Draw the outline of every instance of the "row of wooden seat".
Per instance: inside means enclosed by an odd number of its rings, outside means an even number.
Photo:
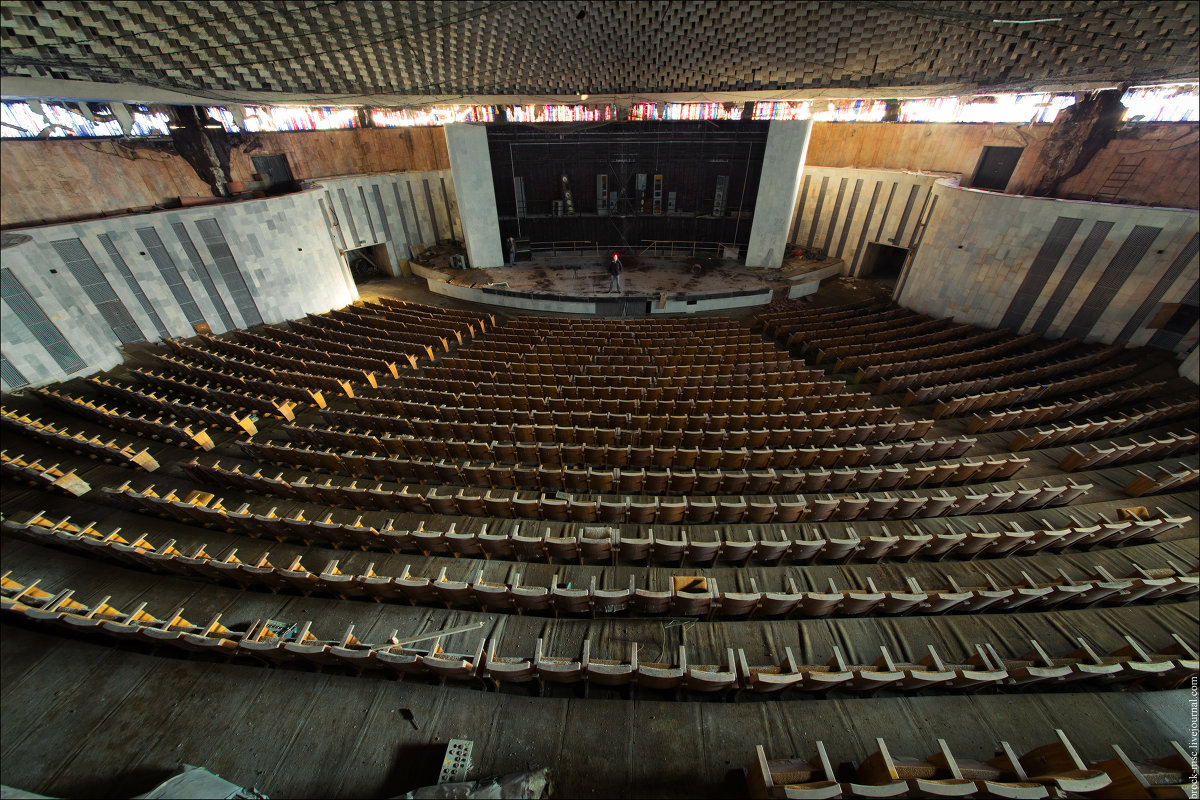
[[[347,381],[326,375],[273,368],[244,358],[223,355],[195,344],[168,338],[165,343],[178,355],[185,356],[191,360],[226,372],[245,376],[274,384],[281,384],[301,389],[310,395],[315,392],[331,392],[337,395],[354,396],[353,385]]]
[[[353,354],[363,357],[380,359],[406,365],[411,369],[416,369],[424,360],[433,361],[435,356],[431,347],[413,343],[396,342],[385,338],[343,330],[328,329],[319,325],[299,320],[289,320],[288,325],[289,329],[306,337],[313,346],[323,346],[325,342],[349,348]]]
[[[1113,389],[1108,389],[1078,398],[1067,398],[1042,405],[973,414],[966,427],[968,433],[981,433],[1023,427],[1029,425],[1053,422],[1090,413],[1114,406],[1119,406],[1159,395],[1167,387],[1167,381],[1156,381],[1128,385]]]
[[[1044,386],[1049,378],[1065,375],[1074,376],[1066,380],[1075,380],[1091,376],[1075,375],[1083,370],[1120,360],[1119,356],[1124,351],[1121,346],[1114,345],[1104,348],[1095,348],[1090,352],[1069,356],[1053,362],[1029,365],[1022,369],[926,386],[916,389],[907,389],[901,405],[922,404],[957,396],[984,393],[1006,388],[1023,388],[1033,386]],[[1054,346],[1066,345],[1065,341]],[[990,367],[986,372],[995,373]],[[976,406],[972,407],[964,410],[975,410]],[[1039,393],[1033,397],[1046,396]],[[990,366],[1000,366],[998,362]]]
[[[735,431],[723,441],[720,432],[707,432],[698,446],[681,444],[701,437],[679,437],[680,431],[646,432],[599,429],[552,428],[536,432],[537,441],[511,441],[516,431],[473,423],[471,433],[502,435],[505,439],[431,439],[403,434],[398,436],[376,435],[371,431],[359,432],[353,429],[284,425],[279,429],[292,440],[324,449],[354,450],[364,456],[383,456],[492,462],[488,467],[514,464],[607,467],[695,467],[710,469],[721,467],[749,470],[866,467],[958,457],[970,450],[977,440],[966,437],[910,440],[901,442],[837,447],[792,447],[786,431]],[[677,444],[608,444],[609,441],[681,442]],[[657,433],[678,434],[674,436],[644,435]]]
[[[34,395],[48,404],[107,427],[124,430],[138,435],[169,442],[181,446],[205,450],[213,450],[214,444],[206,429],[193,430],[191,424],[179,425],[160,417],[148,418],[144,415],[135,417],[131,414],[51,389],[38,388],[31,391]]]
[[[240,430],[254,436],[258,431],[256,414],[220,403],[213,405],[203,402],[198,403],[161,396],[151,390],[124,385],[115,380],[103,378],[88,378],[88,386],[107,396],[114,398],[189,422],[204,422],[214,427],[227,430]]]
[[[482,334],[495,324],[494,315],[477,311],[443,309],[435,306],[397,301],[392,304],[379,301],[360,301],[354,302],[353,307],[362,309],[372,314],[392,320],[420,323],[437,327],[473,338]]]
[[[328,361],[280,352],[284,348],[278,343],[270,339],[253,344],[235,340],[235,335],[225,337],[201,336],[200,348],[269,368],[332,379],[339,385],[344,382],[356,385],[378,387],[378,376],[389,375],[391,371],[365,370],[343,363],[332,363]],[[333,388],[334,384],[317,388]]]
[[[449,352],[451,339],[460,346],[460,335],[455,332],[448,336],[446,331],[439,326],[396,324],[351,306],[343,309],[334,309],[318,316],[310,314],[305,318],[308,323],[333,332],[345,332],[403,342],[409,345],[419,345],[435,352]]]
[[[1017,432],[1007,446],[1013,452],[1029,449],[1059,446],[1089,439],[1115,436],[1130,430],[1157,425],[1183,417],[1194,419],[1200,406],[1200,400],[1185,400],[1176,403],[1157,405],[1144,409],[1131,411],[1121,415],[1061,424],[1052,424],[1049,429],[1039,428]]]
[[[890,361],[858,369],[854,383],[879,381],[876,392],[880,394],[972,377],[997,371],[1005,371],[1056,355],[1072,348],[1076,342],[1070,341],[1048,344],[1036,334],[1008,338],[979,348],[906,361]],[[949,349],[944,346],[938,346],[939,350]]]
[[[113,501],[138,511],[235,532],[255,538],[286,539],[332,546],[458,557],[606,562],[616,564],[624,560],[653,563],[746,565],[753,562],[765,565],[905,561],[916,558],[960,560],[1061,551],[1069,547],[1112,547],[1149,541],[1190,521],[1190,517],[1161,516],[1145,520],[1129,519],[1111,521],[1100,514],[1091,524],[1075,520],[1062,527],[1025,530],[1015,523],[1000,529],[925,531],[919,526],[895,536],[886,531],[863,537],[850,528],[823,531],[815,526],[790,536],[781,528],[779,538],[757,537],[750,528],[742,540],[712,532],[707,538],[681,531],[678,538],[655,535],[652,529],[642,534],[620,534],[611,528],[585,529],[572,535],[559,535],[549,530],[522,535],[519,528],[508,534],[489,534],[486,524],[478,531],[432,530],[397,527],[393,518],[378,526],[363,525],[361,515],[352,522],[334,522],[331,510],[321,520],[307,520],[301,510],[291,517],[277,517],[274,509],[252,508],[248,503],[231,510],[209,493],[196,490],[181,498],[171,490],[161,497],[151,486],[138,492],[127,483],[120,488],[103,490]]]
[[[366,307],[376,307],[420,315],[442,324],[473,325],[483,332],[496,325],[494,314],[478,309],[457,309],[420,303],[412,301],[381,296],[372,301],[364,301]]]
[[[403,319],[395,313],[377,309],[369,309],[363,306],[350,305],[340,309],[331,310],[324,315],[329,320],[381,330],[394,337],[429,344],[439,341],[442,345],[442,351],[448,352],[450,343],[460,346],[464,343],[463,332],[467,333],[467,342],[472,338],[471,333],[462,329],[450,328],[440,324],[432,324],[428,321],[413,318]]]
[[[603,333],[654,333],[660,331],[683,332],[726,331],[745,332],[743,327],[726,316],[696,316],[667,318],[639,319],[634,318],[617,320],[593,317],[546,317],[522,316],[511,321],[505,328],[524,332],[533,331],[551,332],[581,330]]]
[[[535,456],[546,461],[515,465],[490,459],[462,460],[376,456],[349,451],[317,450],[270,442],[239,441],[238,447],[251,458],[360,478],[374,478],[427,485],[461,485],[490,488],[515,488],[548,491],[575,491],[605,494],[615,491],[632,495],[699,494],[703,495],[819,493],[850,490],[877,491],[960,485],[973,482],[1009,479],[1030,462],[1028,458],[1011,457],[874,467],[799,470],[766,468],[748,471],[749,450],[714,451],[654,449],[675,462],[662,468],[573,466],[583,464],[559,445],[538,445]],[[488,452],[500,452],[499,444]]]
[[[820,323],[811,324],[801,329],[794,328],[788,335],[786,342],[789,347],[798,345],[802,353],[813,354],[843,345],[893,341],[911,332],[919,333],[929,330],[928,318],[905,309],[892,308],[871,317],[850,319],[831,326]]]
[[[709,524],[720,512],[725,522],[782,523],[854,520],[861,517],[871,520],[963,515],[973,513],[1004,513],[1063,505],[1086,493],[1093,485],[1073,483],[1033,487],[951,495],[946,493],[903,497],[888,494],[801,498],[797,495],[763,496],[721,504],[713,497],[647,497],[639,501],[624,496],[552,497],[505,491],[497,496],[489,489],[486,497],[462,492],[438,494],[439,486],[411,492],[406,485],[394,492],[377,483],[374,488],[334,483],[332,478],[319,485],[308,483],[306,475],[295,481],[244,472],[194,460],[181,466],[194,478],[216,484],[323,504],[447,515],[507,517],[585,522],[625,522],[639,524]]]
[[[297,659],[321,666],[343,664],[356,670],[383,669],[404,674],[429,674],[442,678],[487,678],[495,684],[545,682],[716,692],[744,690],[773,692],[791,689],[823,695],[833,691],[868,694],[884,689],[906,692],[934,689],[942,691],[973,691],[986,686],[1026,688],[1031,685],[1086,681],[1104,684],[1142,683],[1170,687],[1186,681],[1196,672],[1196,653],[1181,640],[1164,651],[1152,654],[1135,642],[1115,653],[1100,655],[1084,641],[1064,658],[1053,659],[1032,639],[1033,650],[1015,659],[1001,659],[991,644],[977,646],[977,653],[962,664],[948,664],[934,651],[918,662],[899,661],[883,646],[880,659],[871,664],[850,664],[837,646],[826,664],[798,664],[788,647],[779,667],[751,668],[742,650],[735,659],[733,648],[727,648],[724,665],[695,664],[681,645],[674,663],[641,661],[637,642],[630,642],[628,659],[593,659],[590,640],[585,640],[580,658],[546,657],[540,643],[532,658],[496,657],[494,640],[478,642],[473,658],[463,653],[449,658],[439,645],[447,631],[407,639],[438,639],[433,648],[423,653],[400,644],[395,632],[379,645],[357,641],[351,624],[340,639],[323,641],[310,634],[311,622],[269,625],[273,620],[257,620],[242,634],[220,625],[220,613],[206,625],[195,625],[184,618],[182,607],[160,618],[147,615],[144,603],[127,614],[108,604],[107,597],[91,607],[74,599],[71,589],[52,594],[32,583],[25,586],[6,575],[0,581],[4,611],[39,625],[59,625],[76,632],[131,637],[193,651],[249,656],[272,662]],[[432,669],[431,657],[447,662],[442,669]],[[481,627],[480,623],[450,630],[461,633]]]
[[[1181,462],[1173,466],[1158,466],[1151,475],[1138,469],[1135,475],[1123,488],[1124,494],[1134,497],[1164,492],[1188,486],[1196,482],[1200,476],[1200,472],[1195,464]]]
[[[729,363],[746,364],[746,370],[769,371],[783,367],[798,367],[785,352],[779,352],[770,345],[761,343],[726,346],[710,344],[679,345],[662,342],[660,334],[651,343],[633,345],[596,344],[594,338],[585,344],[571,346],[542,341],[532,337],[522,343],[500,342],[490,336],[456,352],[455,357],[483,360],[500,363],[518,362],[543,366],[548,370],[622,366],[655,367],[668,371],[673,364],[685,365],[689,373],[698,368],[703,370],[702,375]]]
[[[426,367],[422,374],[437,375],[443,370],[508,371],[529,374],[549,373],[612,377],[652,377],[658,382],[701,388],[735,380],[750,383],[781,383],[787,380],[800,381],[825,378],[824,372],[776,359],[765,361],[696,360],[682,363],[675,356],[643,356],[618,363],[600,363],[594,360],[568,365],[541,358],[539,353],[524,354],[517,360],[482,358],[472,349],[438,359],[437,365]]]
[[[903,336],[888,339],[857,342],[853,341],[830,345],[818,350],[817,363],[834,361],[834,372],[840,372],[836,365],[843,363],[847,369],[854,369],[863,364],[870,364],[893,356],[906,361],[919,356],[906,354],[911,350],[919,355],[919,348],[937,345],[955,340],[970,342],[981,335],[979,328],[966,324],[954,324],[950,317],[915,323],[903,331]],[[860,357],[865,357],[866,361],[860,361]]]
[[[1148,763],[1134,761],[1117,745],[1110,746],[1115,757],[1101,762],[1085,762],[1061,729],[1055,731],[1058,740],[1020,755],[1004,740],[996,754],[987,760],[956,758],[945,739],[938,738],[938,751],[924,759],[893,755],[883,738],[875,738],[876,751],[864,759],[852,776],[839,776],[822,741],[816,740],[816,755],[809,759],[767,760],[763,746],[756,745],[756,760],[747,768],[747,779],[753,799],[792,798],[799,800],[830,800],[834,798],[934,797],[1009,798],[1023,800],[1081,796],[1127,800],[1138,798],[1186,798],[1195,795],[1193,758],[1178,742],[1170,741],[1167,754]]]
[[[42,489],[52,489],[74,496],[81,496],[88,493],[91,489],[90,485],[78,477],[73,470],[63,473],[58,464],[48,465],[41,464],[40,459],[28,460],[22,455],[9,454],[7,450],[0,450],[0,465],[4,474],[18,481],[24,482]]]
[[[831,323],[854,318],[863,318],[878,312],[886,311],[890,304],[885,302],[877,303],[856,303],[818,308],[800,307],[758,313],[753,319],[750,328],[751,332],[760,331],[777,339],[787,334],[783,326],[809,326],[820,323]]]
[[[891,407],[848,411],[844,413],[824,412],[825,416],[804,412],[759,417],[748,415],[716,415],[694,418],[684,414],[656,417],[646,414],[621,415],[592,413],[590,419],[597,427],[575,427],[572,437],[578,441],[593,437],[598,442],[612,431],[613,445],[650,446],[678,441],[680,445],[695,446],[696,434],[700,435],[700,445],[732,445],[740,440],[744,430],[747,444],[765,437],[765,446],[826,447],[903,441],[923,438],[933,426],[931,419],[889,421],[898,415]],[[526,424],[537,418],[533,413],[387,401],[373,401],[375,412],[324,410],[320,415],[334,425],[426,438],[458,438],[461,429],[446,437],[447,426],[481,424],[510,426],[513,438],[526,438]],[[560,411],[546,413],[568,415],[581,412]],[[847,419],[858,419],[860,424],[847,424]]]
[[[159,465],[146,449],[134,450],[134,443],[120,443],[115,438],[105,442],[97,436],[88,436],[83,433],[70,433],[65,429],[11,409],[0,407],[0,424],[25,434],[42,443],[67,451],[81,454],[104,461],[126,466],[132,466],[148,471],[155,471]]]
[[[931,415],[935,420],[980,410],[1036,401],[1066,394],[1109,386],[1135,374],[1140,368],[1135,362],[1115,366],[1087,369],[1080,367],[1074,374],[1056,381],[1041,380],[1010,388],[991,390],[980,390],[973,387],[976,382],[956,385],[949,389],[946,393],[966,392],[949,398],[939,398]]]
[[[379,575],[371,564],[364,573],[343,573],[336,558],[317,571],[306,570],[299,556],[290,558],[286,568],[270,563],[268,551],[246,560],[235,546],[214,557],[203,545],[180,552],[173,538],[156,546],[143,535],[131,542],[116,530],[105,534],[90,524],[81,527],[64,520],[56,522],[39,513],[23,523],[5,521],[5,529],[42,544],[49,543],[90,554],[101,554],[142,569],[232,583],[240,587],[403,602],[419,605],[463,606],[480,610],[605,615],[631,613],[655,615],[737,618],[770,617],[822,618],[873,615],[891,616],[1024,611],[1088,607],[1103,603],[1124,605],[1170,598],[1179,600],[1197,593],[1197,576],[1164,568],[1156,576],[1142,569],[1124,578],[1115,578],[1102,568],[1095,568],[1095,575],[1079,581],[1062,572],[1063,579],[1039,584],[1024,572],[1025,583],[1003,587],[985,573],[986,585],[962,587],[956,579],[944,590],[926,590],[911,576],[904,589],[879,589],[869,577],[865,589],[840,589],[831,578],[827,587],[801,591],[790,577],[782,590],[761,590],[753,577],[748,586],[724,591],[713,578],[676,577],[668,590],[639,589],[632,575],[625,589],[600,589],[594,575],[586,587],[561,586],[556,573],[549,586],[521,584],[521,572],[514,572],[508,581],[484,580],[485,565],[477,567],[469,580],[448,579],[444,567],[435,579],[412,574],[407,564],[398,576]]]
[[[328,340],[313,339],[293,330],[265,327],[254,333],[242,330],[229,333],[231,339],[256,347],[261,350],[277,349],[294,358],[309,361],[339,364],[352,367],[364,373],[374,372],[393,377],[399,377],[402,366],[407,366],[406,362],[390,359],[376,358],[356,354],[352,348],[344,344],[335,345]]]
[[[244,376],[238,372],[197,362],[187,357],[164,353],[153,353],[152,357],[168,372],[186,376],[197,383],[217,384],[251,395],[264,396],[277,403],[281,399],[293,402],[292,408],[315,404],[318,408],[326,407],[322,392],[275,381],[266,380],[253,376]]]
[[[1071,448],[1071,452],[1059,462],[1059,469],[1068,472],[1104,466],[1111,466],[1132,462],[1140,462],[1157,460],[1183,452],[1194,452],[1200,444],[1200,435],[1189,430],[1182,434],[1168,434],[1162,437],[1151,437],[1146,441],[1134,441],[1127,443],[1112,442],[1109,447],[1101,447],[1094,445],[1082,452],[1075,448]]]
[[[693,409],[694,414],[723,413],[777,413],[792,405],[791,401],[811,395],[839,395],[840,382],[789,383],[777,386],[744,387],[732,386],[726,391],[713,391],[711,397],[703,397],[678,387],[631,381],[613,385],[590,385],[571,382],[561,383],[555,375],[523,376],[505,373],[486,381],[482,378],[466,380],[413,377],[396,386],[384,386],[373,392],[360,392],[364,397],[451,404],[458,395],[481,397],[480,404],[487,408],[486,397],[500,395],[525,399],[532,407],[544,407],[546,401],[557,399],[589,401],[607,411],[621,413],[639,413],[637,409],[649,409],[666,404],[679,408]]]
[[[239,416],[251,416],[250,412],[284,419],[290,421],[295,419],[296,403],[288,399],[264,396],[250,391],[233,390],[219,385],[215,386],[206,381],[198,381],[169,370],[161,372],[142,368],[133,368],[129,371],[140,381],[183,397],[189,397],[203,402],[232,407]]]
[[[688,415],[653,424],[648,414],[613,414],[588,410],[536,410],[524,412],[513,409],[483,409],[411,403],[399,407],[389,406],[390,410],[404,415],[380,427],[373,425],[373,415],[329,411],[323,416],[338,414],[364,417],[350,423],[354,427],[376,428],[431,439],[480,439],[520,442],[526,441],[595,442],[636,446],[747,446],[767,430],[767,440],[779,446],[791,442],[796,431],[833,430],[843,431],[852,426],[895,424],[887,431],[886,440],[921,438],[932,426],[933,420],[895,421],[900,412],[897,406],[803,411],[790,414],[711,414],[693,422]],[[486,425],[491,432],[485,436],[476,426]],[[844,442],[857,437],[856,433],[846,433]],[[547,428],[557,432],[548,438]],[[746,442],[739,444],[744,431]],[[504,431],[493,430],[498,424]],[[568,429],[573,431],[565,441]]]
[[[955,355],[1011,338],[1007,331],[999,330],[984,330],[968,325],[948,326],[944,324],[919,326],[905,330],[903,338],[890,342],[875,342],[839,346],[818,352],[817,363],[834,359],[833,373],[856,371],[856,381],[872,380],[883,376],[872,371],[893,362],[903,363]]]
[[[603,369],[596,371],[556,367],[552,370],[545,370],[538,365],[516,363],[504,364],[490,364],[485,367],[469,368],[442,365],[426,367],[419,376],[406,376],[403,386],[436,390],[463,390],[462,383],[484,383],[493,384],[518,382],[540,387],[559,386],[607,389],[623,388],[638,390],[636,397],[648,399],[707,400],[731,400],[751,396],[757,397],[788,396],[795,394],[833,393],[840,389],[840,383],[814,380],[823,376],[808,372],[784,371],[730,374],[713,377],[699,376],[665,377],[651,373],[652,368],[644,368],[649,374],[633,374],[634,367],[622,374]],[[803,392],[802,387],[812,383],[812,389]]]

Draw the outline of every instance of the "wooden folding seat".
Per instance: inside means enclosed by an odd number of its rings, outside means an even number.
[[[619,471],[617,479],[617,490],[623,494],[640,494],[644,485],[646,473],[644,469],[621,468]]]
[[[507,536],[511,551],[518,561],[529,558],[540,559],[546,557],[545,544],[545,536],[536,533],[531,536],[521,534],[520,523],[514,525],[512,533]]]
[[[779,500],[775,505],[775,511],[772,521],[782,524],[788,524],[798,522],[808,514],[810,510],[809,505],[801,499],[791,500]]]
[[[1151,762],[1137,762],[1132,759],[1117,745],[1111,745],[1115,758],[1095,763],[1091,767],[1102,771],[1112,780],[1109,786],[1090,795],[1101,798],[1131,798],[1188,797],[1193,787],[1189,780],[1192,773],[1190,756],[1177,742],[1173,741],[1168,744],[1172,749],[1168,755]]]
[[[823,469],[819,469],[805,473],[802,486],[800,490],[805,493],[813,493],[822,491],[829,481],[832,473]]]
[[[654,520],[655,524],[678,524],[682,523],[689,505],[687,500],[683,499],[676,501],[672,500],[662,499],[656,503],[656,512]]]
[[[724,471],[719,490],[721,494],[738,494],[746,490],[747,485],[749,481],[749,473],[742,469],[737,468]]]
[[[642,493],[649,495],[661,495],[667,491],[671,480],[672,474],[671,470],[666,470],[650,469],[645,471],[645,476],[642,483]]]
[[[726,663],[722,665],[704,665],[688,664],[684,687],[691,691],[710,693],[715,692],[726,692],[736,688],[738,684],[738,675],[733,648],[726,648]]]
[[[798,671],[802,673],[802,679],[795,684],[796,688],[811,692],[826,693],[836,688],[844,687],[854,677],[854,673],[846,662],[839,647],[834,645],[833,650],[834,655],[826,665],[799,665]]]
[[[526,611],[547,611],[551,609],[550,591],[547,587],[525,586],[520,585],[521,573],[514,573],[510,590],[514,606],[520,614]]]
[[[753,615],[763,600],[763,593],[758,590],[756,582],[750,578],[751,592],[729,592],[720,590],[715,579],[709,579],[710,591],[714,597],[714,612],[723,617],[748,617]]]
[[[634,683],[640,688],[646,688],[658,690],[667,690],[678,689],[683,685],[688,666],[685,647],[681,645],[679,649],[678,662],[675,666],[668,663],[648,662],[638,662],[634,674]]]
[[[442,680],[469,680],[475,678],[483,666],[485,639],[481,637],[472,656],[447,653],[441,646],[441,636],[435,642],[429,653],[420,656],[421,665],[424,670]]]
[[[690,616],[706,617],[712,611],[716,604],[714,591],[710,584],[710,588],[693,591],[675,588],[670,592],[669,611],[670,615],[675,617]]]
[[[1103,770],[1091,769],[1080,757],[1061,729],[1055,729],[1059,741],[1033,749],[1019,758],[1014,765],[1010,749],[1006,753],[991,760],[991,763],[1003,769],[1027,774],[1032,782],[1046,785],[1064,794],[1097,792],[1110,786],[1113,780]]]
[[[843,599],[843,593],[837,590],[832,584],[829,592],[815,591],[805,591],[797,605],[795,615],[804,618],[818,618],[827,616],[835,611]]]
[[[776,472],[776,484],[772,491],[776,494],[781,494],[785,495],[792,494],[799,492],[807,474],[799,470],[790,469],[778,469]]]
[[[830,519],[837,511],[840,501],[835,498],[827,498],[813,497],[806,501],[807,509],[806,520],[810,522],[821,522]]]
[[[593,684],[608,686],[626,686],[633,683],[638,667],[637,642],[631,642],[629,660],[624,661],[591,658],[591,640],[585,640],[582,660],[587,684]]]
[[[406,565],[399,577],[393,578],[392,583],[398,592],[413,605],[426,605],[431,604],[438,599],[438,595],[430,580],[426,577],[415,576],[410,573],[410,565]]]
[[[551,657],[544,655],[544,640],[539,637],[537,641],[533,663],[540,683],[572,684],[579,683],[584,680],[585,672],[585,660],[556,657]]]
[[[636,588],[631,579],[631,601],[634,608],[645,615],[665,615],[674,597],[674,590],[659,591],[648,588]]]

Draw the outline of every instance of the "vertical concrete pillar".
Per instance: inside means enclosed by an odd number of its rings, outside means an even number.
[[[794,121],[773,120],[770,124],[746,257],[747,267],[778,268],[782,263],[790,226],[795,212],[801,176],[811,131],[812,120]]]
[[[502,267],[504,260],[486,131],[483,125],[457,123],[448,125],[444,128],[453,181],[469,265],[474,268]]]

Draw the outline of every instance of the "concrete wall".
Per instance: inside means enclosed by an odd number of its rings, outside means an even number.
[[[944,177],[933,174],[886,170],[848,169],[806,166],[800,187],[788,241],[801,247],[823,251],[827,256],[844,259],[844,274],[857,276],[861,273],[868,244],[874,242],[892,246],[911,248],[918,239],[929,211],[931,192],[936,182]]]
[[[1179,374],[1195,383],[1200,384],[1200,347],[1194,346],[1187,354],[1180,365]]]
[[[462,241],[463,236],[457,197],[449,169],[427,172],[411,172],[356,176],[318,181],[316,188],[321,194],[321,206],[334,246],[338,252],[380,244],[386,245],[389,262],[386,266],[393,276],[400,275],[399,262],[412,257],[412,246],[419,244],[429,247],[446,240]]]
[[[502,246],[492,169],[486,129],[484,125],[457,123],[445,128],[447,146],[452,173],[461,198],[462,229],[469,266],[473,268],[499,267],[504,264],[505,255]]]
[[[107,304],[110,313],[129,314],[137,339],[153,341],[164,336],[185,337],[194,335],[193,320],[203,321],[215,333],[262,322],[274,323],[343,306],[357,297],[352,281],[333,247],[318,204],[321,194],[312,191],[275,198],[24,230],[27,241],[3,249],[3,263],[78,356],[83,366],[65,370],[45,343],[39,343],[6,298],[3,306],[2,337],[4,358],[24,383],[38,385],[108,369],[123,361],[119,336],[52,243],[77,241],[101,273],[120,307]],[[213,225],[206,220],[215,220],[247,291],[240,293],[237,279],[221,271],[204,238]],[[183,285],[173,292],[152,255],[177,270]],[[6,391],[16,388],[11,370],[1,386]],[[149,246],[145,237],[161,243],[161,249]]]
[[[770,124],[745,263],[749,267],[776,269],[782,264],[788,239],[789,224],[794,215],[797,195],[813,123],[809,120],[801,121],[776,121]]]
[[[110,368],[122,362],[121,344],[195,335],[197,322],[207,324],[213,333],[292,319],[344,306],[359,297],[341,251],[384,244],[392,274],[398,274],[398,260],[408,258],[411,245],[461,237],[456,204],[448,169],[433,172],[384,174],[322,181],[309,191],[261,199],[5,232],[3,258],[5,283],[2,328],[5,392],[26,384],[39,385]]]
[[[933,188],[930,218],[895,292],[899,304],[935,316],[948,316],[987,328],[1002,327],[1023,333],[1033,331],[1051,338],[1072,337],[1091,342],[1117,342],[1185,352],[1198,341],[1197,325],[1182,333],[1148,327],[1168,304],[1197,305],[1197,257],[1199,212],[1149,208],[1005,195],[940,184]]]

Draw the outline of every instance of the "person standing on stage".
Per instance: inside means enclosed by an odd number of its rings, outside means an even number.
[[[515,266],[516,254],[516,247],[515,238],[510,236],[507,240],[509,255],[509,266]]]
[[[605,293],[611,293],[615,284],[617,294],[622,292],[620,276],[622,271],[622,264],[617,253],[614,253],[609,264],[610,284],[608,291]]]

